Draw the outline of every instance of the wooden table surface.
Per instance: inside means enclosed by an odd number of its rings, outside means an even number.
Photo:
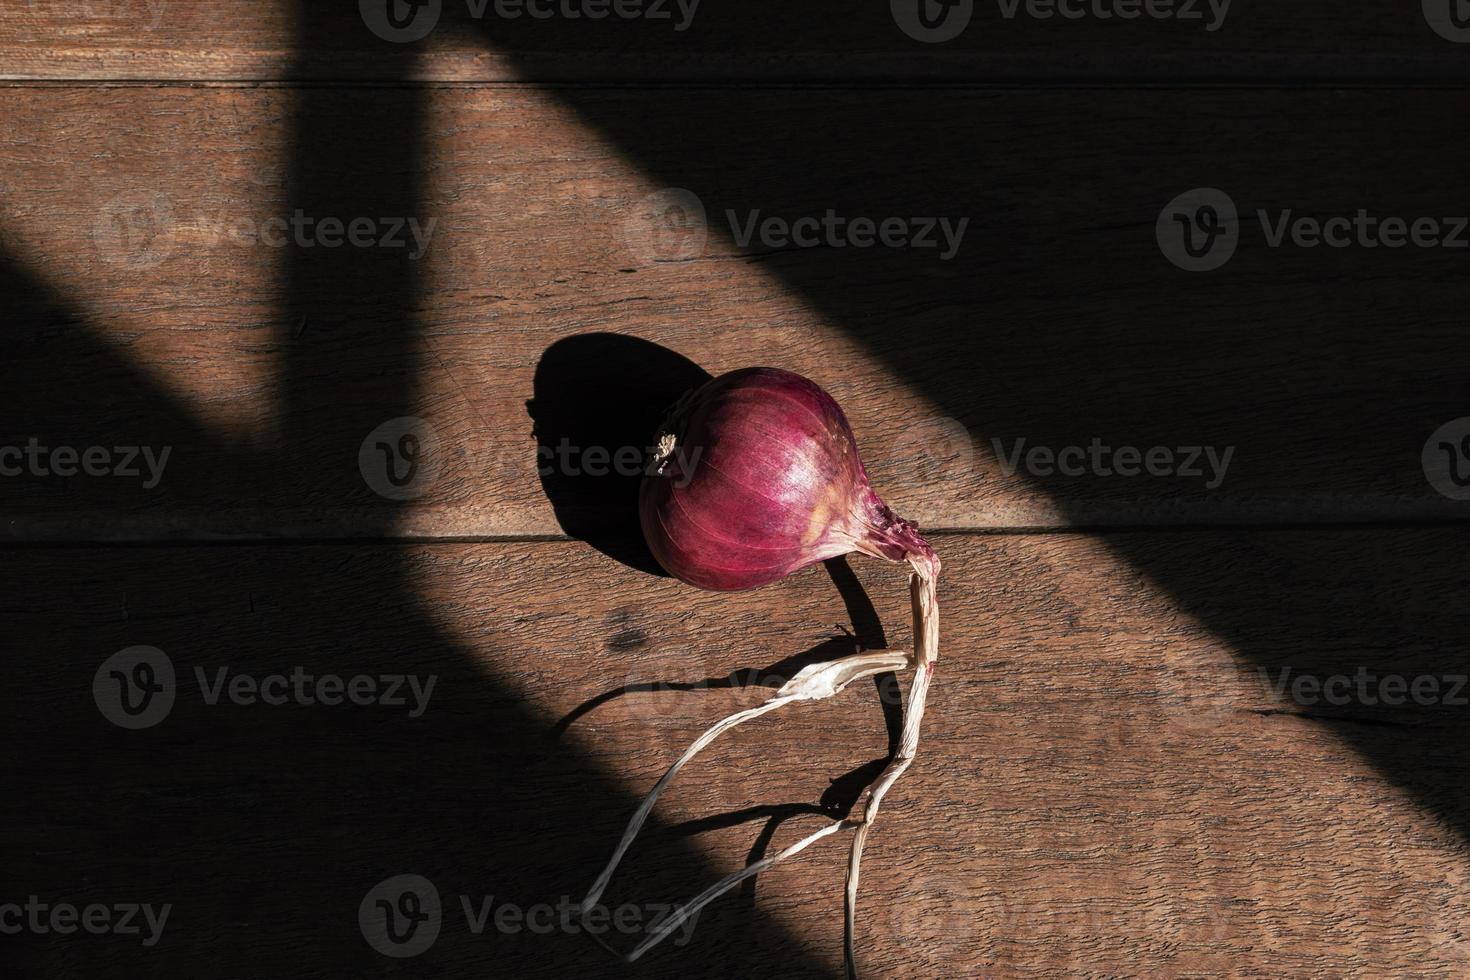
[[[1456,442],[1470,433],[1470,196],[1464,192],[1470,53],[1449,1],[1231,5],[1216,29],[1189,17],[1045,17],[977,3],[961,37],[920,44],[897,27],[904,6],[703,2],[682,31],[678,18],[512,19],[446,0],[428,38],[397,44],[373,34],[374,2],[17,0],[0,13],[0,469],[0,590],[9,706],[0,725],[0,954],[5,976],[840,978],[843,842],[830,838],[709,907],[683,937],[628,967],[556,917],[589,886],[638,800],[692,738],[813,661],[911,641],[904,575],[867,559],[831,562],[750,594],[706,594],[654,573],[630,515],[637,475],[598,475],[591,450],[643,452],[666,405],[708,375],[762,363],[808,374],[845,405],[876,488],[927,532],[943,560],[940,661],[917,763],[890,795],[865,859],[857,943],[865,977],[1470,976],[1469,494],[1455,488]],[[897,714],[891,678],[733,730],[679,776],[605,899],[645,917],[847,812],[882,764]],[[956,248],[812,247],[741,238],[751,221],[827,215],[965,223]],[[1219,188],[1240,212],[1238,251],[1213,272],[1177,269],[1160,246],[1161,210],[1193,188]],[[437,938],[410,957],[383,956],[369,936],[375,897],[401,874],[431,881],[440,903]],[[1321,222],[1361,213],[1445,230],[1442,244],[1315,246],[1272,235],[1282,215]],[[131,729],[108,697],[114,655],[139,646],[172,665],[171,706]],[[266,703],[218,684],[299,675],[402,684],[372,704]],[[1062,472],[1025,454],[1095,445],[1169,451],[1170,473]],[[37,904],[170,907],[161,932],[55,928]],[[420,448],[407,486],[390,481],[379,448],[410,434]],[[78,469],[100,446],[110,475]],[[546,908],[545,929],[514,918]]]

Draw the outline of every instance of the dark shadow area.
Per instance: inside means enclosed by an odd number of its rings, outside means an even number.
[[[758,687],[779,688],[806,666],[838,659],[863,650],[885,649],[888,643],[877,612],[860,581],[853,572],[845,556],[823,563],[843,600],[855,632],[830,639],[807,650],[764,668],[740,668],[725,676],[693,681],[665,681],[616,687],[584,702],[554,725],[549,737],[559,740],[570,727],[604,705],[626,695],[695,690]],[[817,804],[801,803],[757,806],[671,825],[670,836],[690,837],[759,820],[766,821],[748,855],[748,864],[763,859],[782,824],[798,816],[819,815],[835,820],[845,819],[897,750],[902,724],[902,695],[896,674],[888,673],[873,678],[883,711],[888,744],[886,754],[834,778]],[[753,911],[758,878],[753,878],[740,885],[744,904]],[[719,751],[719,742],[705,749],[706,753]]]
[[[8,616],[23,644],[7,655],[21,676],[44,679],[48,692],[16,703],[3,723],[7,876],[14,889],[56,903],[168,902],[172,915],[156,948],[125,937],[12,936],[6,960],[14,975],[60,975],[78,967],[93,975],[190,976],[224,956],[250,963],[250,973],[308,976],[375,975],[393,968],[359,933],[357,908],[372,887],[395,874],[421,874],[437,887],[444,909],[439,940],[412,961],[412,975],[563,976],[742,976],[792,963],[793,975],[824,975],[768,916],[730,901],[706,911],[689,945],[659,950],[636,969],[622,967],[583,935],[473,932],[459,901],[553,905],[586,887],[638,800],[633,789],[566,744],[544,748],[532,734],[547,723],[473,662],[498,653],[464,649],[423,609],[406,567],[433,567],[435,551],[366,545],[26,549],[6,558],[6,592],[32,597]],[[298,663],[311,675],[438,678],[421,718],[405,707],[208,704],[204,691],[218,676],[289,674]],[[111,726],[90,699],[94,672],[108,654],[142,641],[167,652],[178,675],[178,698],[169,716],[154,728],[130,733]],[[680,901],[719,876],[695,845],[656,827],[657,858],[631,865],[608,904]]]
[[[1470,668],[1460,637],[1470,619],[1463,595],[1442,591],[1465,567],[1464,509],[1431,490],[1418,463],[1422,445],[1441,424],[1465,415],[1470,337],[1463,324],[1470,288],[1457,253],[1446,248],[1299,247],[1270,240],[1282,212],[1321,220],[1359,212],[1412,219],[1461,210],[1462,161],[1470,142],[1456,122],[1470,97],[1459,90],[1259,88],[932,87],[901,84],[863,89],[562,87],[557,95],[661,184],[697,194],[711,233],[701,263],[756,264],[893,369],[894,383],[918,390],[974,436],[980,489],[992,480],[1044,490],[1072,525],[1445,523],[1442,531],[1414,535],[1414,560],[1386,560],[1375,533],[1342,529],[1291,537],[1194,535],[1113,534],[1109,542],[1257,667],[1351,676],[1389,661],[1413,676],[1455,677]],[[1470,837],[1470,794],[1445,773],[1470,751],[1466,708],[1408,704],[1395,713],[1417,727],[1342,723],[1343,738],[1389,777]],[[754,214],[794,221],[830,210],[841,216],[969,217],[968,237],[948,262],[934,249],[736,244],[737,230]],[[1076,477],[1041,471],[1006,477],[988,457],[1026,446],[1087,446],[1094,437],[1108,446],[1234,449],[1233,464],[1218,487],[1205,476],[1132,479],[1093,470]],[[1208,274],[1180,271],[1164,257],[1154,224],[1171,198],[1193,187],[1223,187],[1241,212],[1239,249],[1224,267]],[[504,21],[446,20],[446,26],[514,55],[527,78],[556,63],[553,31]],[[1343,588],[1318,594],[1296,587],[1329,566]],[[1407,635],[1434,638],[1408,652],[1396,649]],[[1370,717],[1383,706],[1356,705],[1336,712]],[[1201,678],[1200,698],[1225,680]],[[950,643],[947,657],[971,655]]]
[[[25,270],[21,256],[0,250],[0,292],[5,298],[3,318],[9,348],[0,380],[0,445],[50,450],[69,446],[82,455],[89,446],[106,447],[110,477],[85,478],[76,459],[77,476],[57,476],[50,456],[41,461],[48,474],[40,478],[6,480],[1,490],[12,511],[54,514],[55,527],[103,536],[133,513],[165,508],[178,513],[182,522],[226,497],[248,501],[258,494],[255,460],[249,448],[195,416],[186,402],[167,388],[167,379],[148,376],[131,361],[127,349],[88,329],[86,317],[59,291],[60,285],[35,281]],[[84,387],[58,384],[54,369],[64,363],[91,380]],[[115,447],[138,447],[130,462]],[[152,453],[153,470],[141,453],[144,446]],[[6,466],[29,466],[21,460],[7,459]]]
[[[599,708],[625,695],[760,687],[774,690],[788,681],[801,669],[812,664],[832,661],[859,651],[859,645],[854,637],[845,635],[832,638],[767,667],[738,668],[725,676],[686,681],[673,680],[628,684],[613,688],[587,700],[557,722],[549,734],[551,738],[558,739],[574,724]]]
[[[427,40],[363,47],[354,43],[362,29],[357,0],[329,0],[320,5],[338,11],[338,30],[325,36],[318,61],[297,67],[299,79],[377,78],[390,65],[443,42],[447,27],[460,24],[485,33],[512,65],[535,63],[534,80],[545,83],[633,83],[680,78],[708,84],[850,83],[855,80],[903,83],[1163,84],[1461,82],[1465,65],[1463,53],[1428,28],[1417,7],[1388,0],[1365,0],[1347,13],[1325,1],[1231,7],[1223,18],[1199,5],[1183,16],[1139,14],[1132,22],[1041,5],[1033,16],[1025,6],[928,0],[855,4],[767,0],[721,3],[704,0],[611,4],[596,15],[597,4],[570,6],[579,16],[557,16],[551,3],[506,3],[499,6],[474,0],[396,0],[391,6],[406,34]],[[461,71],[473,44],[435,54]],[[498,61],[480,67],[478,77],[497,77]],[[1455,16],[1452,0],[1443,0],[1444,17]],[[368,9],[388,7],[386,0],[373,0]]]
[[[665,575],[642,540],[637,507],[639,485],[650,462],[657,430],[677,398],[710,378],[710,374],[685,357],[659,345],[628,336],[613,334],[586,334],[567,338],[548,348],[538,364],[527,412],[533,421],[542,486],[564,531],[630,567],[652,574]],[[589,458],[589,450],[602,455]]]

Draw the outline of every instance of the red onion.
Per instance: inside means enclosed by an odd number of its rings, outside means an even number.
[[[766,585],[811,564],[856,551],[899,562],[912,553],[938,565],[932,551],[911,523],[896,517],[871,488],[847,420],[835,400],[812,381],[789,371],[752,367],[715,378],[681,400],[659,434],[659,470],[643,482],[639,511],[646,541],[662,566],[684,582],[713,591],[740,591]]]
[[[702,735],[667,772],[639,807],[612,858],[580,907],[584,913],[595,904],[663,788],[696,753],[728,729],[790,702],[830,697],[857,679],[910,666],[916,667],[897,753],[872,787],[861,817],[835,822],[777,854],[754,863],[720,881],[665,920],[625,959],[634,961],[712,899],[747,878],[839,830],[855,829],[846,887],[845,952],[849,975],[856,977],[852,940],[861,852],[884,795],[912,762],[938,645],[936,582],[941,562],[913,524],[896,516],[871,488],[850,427],[839,405],[815,383],[790,371],[752,367],[723,375],[686,394],[674,407],[659,436],[657,468],[645,478],[640,494],[640,517],[645,538],[660,565],[682,581],[707,590],[736,591],[767,585],[813,563],[854,552],[911,565],[915,652],[869,651],[803,669],[767,702],[724,719]]]

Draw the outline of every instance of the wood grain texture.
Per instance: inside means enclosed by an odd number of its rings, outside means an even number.
[[[158,976],[194,975],[208,963],[240,962],[254,975],[393,972],[359,935],[354,914],[367,889],[391,875],[416,872],[435,882],[447,909],[438,942],[403,968],[440,976],[839,976],[842,845],[832,840],[708,910],[686,946],[660,951],[636,971],[622,971],[583,935],[470,932],[457,896],[528,906],[580,893],[607,855],[636,798],[706,724],[769,693],[736,682],[776,685],[802,663],[871,645],[908,643],[906,589],[898,569],[863,560],[742,595],[713,595],[637,572],[575,542],[389,547],[360,545],[11,549],[3,562],[11,673],[28,681],[5,720],[3,823],[9,891],[77,902],[173,902],[175,912],[156,948],[109,936],[8,938],[7,961],[23,974],[93,973],[101,962]],[[891,795],[865,864],[860,946],[869,976],[1235,976],[1461,975],[1467,967],[1466,709],[1452,703],[1313,707],[1272,692],[1276,675],[1464,675],[1464,605],[1431,598],[1457,594],[1465,537],[1431,530],[943,537],[942,656],[918,763]],[[863,683],[833,701],[787,709],[725,736],[675,783],[606,899],[611,904],[682,900],[767,845],[778,847],[842,811],[884,751],[884,712],[877,688]],[[208,705],[194,676],[289,674],[297,665],[310,675],[438,677],[425,711],[386,706]],[[178,673],[175,707],[156,727],[126,732],[107,723],[92,700],[94,673],[114,651],[138,643],[164,650]],[[1171,592],[1135,570],[1139,552],[1184,556],[1209,548],[1215,587]],[[1382,574],[1356,586],[1342,571],[1370,552]],[[1249,628],[1230,625],[1232,603],[1249,610]]]
[[[1447,91],[1133,91],[596,89],[121,89],[11,89],[0,192],[8,341],[0,446],[173,447],[163,479],[18,476],[0,481],[9,539],[410,535],[433,537],[554,535],[624,526],[629,480],[575,476],[649,440],[665,405],[700,376],[764,362],[806,373],[829,388],[849,412],[876,485],[898,510],[932,528],[1462,519],[1465,505],[1434,490],[1420,460],[1433,432],[1465,414],[1463,381],[1470,364],[1463,249],[1272,246],[1268,226],[1286,216],[1436,217],[1447,235],[1461,214],[1463,93]],[[935,248],[788,247],[738,239],[751,220],[821,218],[941,217],[970,223],[949,261]],[[1216,272],[1182,272],[1162,256],[1154,226],[1170,198],[1199,185],[1224,188],[1246,217],[1236,255]],[[1115,476],[1110,459],[1076,477],[1007,462],[1016,453],[1093,443],[1171,452],[1180,476]],[[384,496],[379,427],[403,416],[424,419],[425,464],[408,493]],[[694,200],[704,220],[671,206]],[[358,248],[344,229],[363,220]]]
[[[1317,0],[1285,4],[1240,0],[1227,4],[1196,0],[1131,4],[1135,19],[1102,16],[1131,5],[1110,0],[1017,3],[977,0],[963,32],[943,43],[922,43],[904,32],[892,10],[906,5],[701,0],[687,17],[675,0],[623,1],[614,9],[648,9],[663,16],[609,17],[602,20],[495,16],[496,4],[443,0],[440,14],[421,13],[416,22],[433,28],[420,42],[392,43],[371,32],[356,0],[318,0],[254,5],[247,15],[225,0],[15,0],[0,15],[0,75],[10,79],[185,80],[397,80],[472,81],[789,80],[1274,81],[1430,80],[1461,83],[1470,50],[1431,29],[1429,15],[1452,27],[1450,4],[1368,0],[1348,6]],[[539,0],[539,8],[583,7],[583,2]]]
[[[1441,425],[1466,415],[1465,249],[1272,246],[1255,210],[1306,216],[1463,217],[1467,44],[1436,35],[1453,2],[1234,3],[1225,22],[1005,17],[992,1],[957,40],[922,45],[901,32],[887,6],[703,1],[693,21],[475,19],[453,0],[428,40],[398,45],[374,38],[354,0],[249,5],[209,0],[16,0],[0,8],[0,542],[9,706],[0,723],[0,926],[6,901],[170,904],[162,941],[30,929],[0,938],[8,974],[27,975],[839,978],[844,838],[827,841],[708,908],[683,941],[628,969],[568,926],[496,928],[495,909],[557,912],[590,884],[644,790],[708,723],[762,699],[804,663],[909,641],[903,574],[866,560],[809,570],[754,594],[711,595],[650,575],[629,508],[638,477],[587,473],[645,445],[667,402],[707,374],[765,362],[814,376],[847,406],[875,483],[897,510],[940,532],[942,657],[918,762],[890,796],[865,860],[858,945],[866,976],[1462,976],[1470,974],[1470,820],[1463,508],[1425,478]],[[892,743],[897,687],[886,681],[764,718],[721,739],[667,793],[605,900],[641,920],[849,811]],[[958,253],[735,240],[739,221],[819,217],[966,219]],[[1007,452],[1093,442],[1233,452],[1224,477],[1049,474],[1002,465]],[[1223,188],[1246,217],[1237,254],[1217,272],[1185,273],[1162,256],[1155,229],[1166,201],[1197,186]],[[438,940],[416,959],[385,959],[358,927],[375,885],[402,873],[426,876],[444,904]],[[107,720],[108,657],[140,643],[162,650],[176,672],[175,704],[157,726],[129,732]],[[297,673],[395,686],[404,704],[211,703],[212,684]],[[112,475],[58,475],[98,448]],[[6,469],[33,443],[51,472]],[[156,486],[138,449],[169,454]]]

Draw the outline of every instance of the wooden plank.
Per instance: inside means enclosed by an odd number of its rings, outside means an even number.
[[[1435,489],[1420,457],[1448,473],[1436,430],[1466,414],[1465,252],[1453,248],[1271,247],[1280,216],[1436,217],[1449,236],[1460,204],[1462,93],[1416,90],[1373,92],[947,90],[942,113],[924,91],[536,90],[130,89],[11,89],[0,192],[7,350],[0,431],[12,477],[0,481],[5,537],[24,540],[405,535],[436,537],[626,534],[637,476],[587,478],[587,463],[611,469],[617,449],[646,446],[666,404],[705,373],[764,363],[810,374],[847,406],[875,484],[899,511],[933,528],[1461,519],[1466,503]],[[936,248],[796,248],[736,240],[752,220],[820,218],[940,217],[970,223],[950,261]],[[1236,255],[1214,272],[1185,272],[1165,260],[1154,226],[1175,194],[1194,186],[1225,187],[1245,216]],[[1032,449],[1090,451],[1093,444],[1171,452],[1170,475],[1117,476],[1112,455],[1072,476],[1049,470]],[[135,476],[49,476],[51,459],[17,461],[33,440],[46,449],[108,450],[93,462],[112,474],[136,446]],[[397,419],[422,418],[422,465],[406,490],[387,483],[387,452],[405,477]],[[708,222],[679,218],[669,187],[689,189]]]
[[[636,800],[685,744],[714,719],[770,693],[733,680],[775,684],[804,661],[909,640],[901,571],[865,559],[829,573],[817,567],[753,594],[713,595],[640,573],[577,543],[9,549],[2,564],[13,701],[4,717],[0,817],[10,895],[73,903],[170,902],[174,909],[158,943],[97,935],[8,937],[7,961],[24,974],[96,973],[99,966],[182,977],[231,960],[271,975],[377,974],[390,968],[358,932],[358,904],[377,882],[411,872],[433,880],[446,908],[438,941],[404,967],[441,976],[630,976],[583,936],[469,930],[458,896],[526,907],[580,893],[601,864]],[[1433,703],[1314,705],[1294,698],[1295,678],[1357,675],[1449,678],[1466,673],[1464,603],[1435,599],[1458,594],[1466,534],[1429,529],[943,537],[942,656],[918,763],[890,797],[864,867],[860,947],[868,975],[1459,975],[1470,961],[1464,927],[1469,866],[1465,711],[1441,688]],[[840,812],[884,750],[884,714],[876,688],[863,683],[835,700],[790,709],[729,733],[670,790],[607,900],[636,905],[686,898],[766,845],[777,848]],[[637,976],[840,976],[841,843],[829,841],[706,912],[685,946],[656,952]],[[208,703],[197,678],[289,676],[297,668],[315,677],[401,674],[438,680],[417,718],[407,706]],[[113,652],[142,643],[164,652],[176,672],[174,704],[152,727],[124,731],[98,711],[93,680]]]
[[[603,4],[605,19],[567,18],[560,11],[597,5],[574,0],[535,0],[554,17],[498,16],[533,6],[531,0],[476,3],[451,0],[422,7],[401,34],[389,27],[383,2],[345,0],[267,4],[245,15],[229,0],[15,0],[0,15],[0,75],[11,79],[192,80],[320,79],[469,81],[550,80],[984,79],[1207,81],[1254,79],[1463,81],[1468,54],[1449,2],[1408,3],[1370,0],[1347,7],[1322,0],[1285,4],[1182,0],[1130,4],[1116,0],[995,0],[959,5],[930,32],[917,21],[918,3],[846,5],[660,0]]]

